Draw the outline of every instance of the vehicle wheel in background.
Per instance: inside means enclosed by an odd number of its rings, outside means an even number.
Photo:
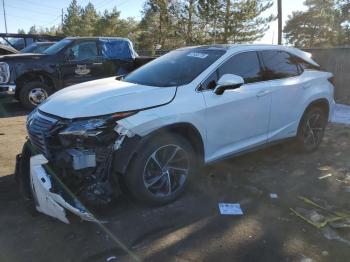
[[[129,170],[125,176],[125,180],[128,188],[132,195],[139,201],[154,205],[160,205],[168,203],[176,199],[184,190],[190,176],[196,170],[197,162],[192,146],[182,137],[175,134],[166,135],[150,139],[143,148],[136,156],[131,163]]]
[[[317,149],[321,142],[324,135],[324,131],[327,124],[328,118],[327,120],[327,115],[324,110],[318,107],[313,107],[306,111],[303,116],[299,127],[297,137],[297,142],[301,150],[305,152],[311,152]]]
[[[29,81],[31,82],[26,82],[21,89],[19,95],[19,99],[22,105],[27,109],[32,110],[46,99],[48,98],[48,96],[52,94],[52,89],[48,86],[40,81]]]

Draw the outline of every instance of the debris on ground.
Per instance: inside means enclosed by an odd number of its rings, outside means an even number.
[[[350,241],[342,237],[334,230],[330,227],[328,226],[322,229],[322,233],[325,238],[329,240],[335,240],[339,241],[348,245],[350,245]]]
[[[350,193],[350,186],[345,186],[343,187],[345,192]]]
[[[299,197],[300,200],[309,205],[313,206],[313,209],[309,209],[298,207],[296,209],[290,208],[291,211],[296,215],[308,223],[314,226],[319,229],[324,227],[330,223],[338,221],[345,221],[350,220],[350,213],[345,211],[337,211],[329,206],[322,206],[309,199],[305,197]]]
[[[329,174],[322,176],[319,177],[317,178],[321,180],[332,176],[332,174]]]
[[[111,256],[106,259],[107,262],[116,260],[118,258],[115,256]]]
[[[219,208],[221,216],[222,215],[243,215],[243,212],[240,206],[241,205],[237,203],[231,204],[233,203],[219,203]]]
[[[270,198],[273,199],[277,199],[278,197],[279,196],[275,193],[270,193]]]
[[[304,203],[312,206],[312,209],[308,208],[298,207],[294,209],[290,208],[291,211],[297,216],[308,223],[321,230],[325,238],[329,240],[336,240],[350,245],[350,241],[344,237],[340,236],[338,232],[333,229],[350,228],[350,213],[347,211],[338,211],[333,207],[323,202],[323,206],[305,197],[299,197]]]

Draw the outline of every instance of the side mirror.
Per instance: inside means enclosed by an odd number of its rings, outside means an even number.
[[[244,84],[244,79],[241,77],[237,75],[231,74],[225,74],[219,79],[217,85],[214,90],[214,93],[218,95],[222,95],[223,94],[225,90],[232,89],[230,90],[238,88]]]

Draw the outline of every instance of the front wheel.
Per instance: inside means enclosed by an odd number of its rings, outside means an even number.
[[[184,190],[190,175],[194,172],[196,165],[196,158],[192,146],[183,138],[175,134],[171,134],[158,137],[151,139],[137,156],[133,160],[130,168],[125,178],[129,190],[136,199],[154,205],[159,205],[168,203],[176,199]]]
[[[298,131],[297,138],[297,142],[301,150],[305,152],[311,152],[317,149],[320,144],[322,140],[324,135],[324,131],[327,123],[327,114],[322,109],[318,107],[314,107],[307,111],[304,115],[301,121]]]
[[[32,110],[48,98],[48,97],[52,92],[51,88],[45,84],[40,81],[32,81],[25,83],[21,89],[19,95],[19,99],[22,105],[27,109]]]

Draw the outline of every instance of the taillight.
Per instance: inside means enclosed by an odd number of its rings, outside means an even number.
[[[336,83],[336,81],[334,76],[333,76],[329,78],[328,79],[328,80],[334,87]]]

